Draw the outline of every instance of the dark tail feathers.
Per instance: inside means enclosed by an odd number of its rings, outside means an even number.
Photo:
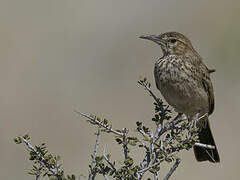
[[[215,163],[220,162],[220,158],[218,153],[217,148],[214,141],[208,120],[207,121],[207,125],[204,129],[203,127],[199,133],[199,137],[200,143],[211,145],[214,145],[215,147],[215,149],[208,149],[197,146],[194,146],[194,150],[195,156],[197,161],[209,161]]]

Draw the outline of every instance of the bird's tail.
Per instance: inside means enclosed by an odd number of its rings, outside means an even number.
[[[215,149],[209,149],[198,146],[194,146],[194,153],[197,161],[209,161],[215,163],[220,162],[220,159],[218,151],[211,131],[210,126],[208,119],[207,118],[207,123],[205,127],[201,128],[201,130],[198,135],[199,135],[199,137],[200,143],[207,144],[207,145],[211,145],[215,146]]]

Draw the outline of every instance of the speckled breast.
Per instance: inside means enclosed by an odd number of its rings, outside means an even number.
[[[181,59],[174,56],[169,56],[169,57],[158,60],[155,65],[154,74],[157,87],[167,102],[176,109],[176,111],[191,115],[195,113],[200,110],[206,109],[207,99],[208,98],[206,92],[201,88],[199,88],[198,82],[196,78],[192,72],[189,72],[189,68],[186,67],[190,65],[183,64],[185,63]]]

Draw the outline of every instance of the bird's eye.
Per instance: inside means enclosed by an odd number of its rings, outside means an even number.
[[[173,43],[173,45],[176,41],[176,39],[170,39],[170,43]]]

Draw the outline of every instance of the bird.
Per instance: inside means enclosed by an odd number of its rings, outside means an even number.
[[[152,41],[160,46],[162,51],[163,56],[156,60],[154,70],[154,75],[157,89],[159,90],[166,101],[174,108],[176,112],[185,114],[190,121],[196,119],[196,117],[204,117],[196,122],[196,126],[198,129],[198,135],[200,143],[214,146],[216,149],[207,149],[202,147],[196,146],[193,147],[195,156],[197,161],[208,161],[214,163],[220,162],[220,158],[213,136],[210,126],[209,119],[208,117],[214,112],[214,95],[213,86],[210,77],[210,73],[214,72],[214,69],[209,69],[203,62],[202,58],[194,48],[190,40],[182,34],[178,32],[167,32],[159,35],[146,35],[140,36],[140,38]]]

